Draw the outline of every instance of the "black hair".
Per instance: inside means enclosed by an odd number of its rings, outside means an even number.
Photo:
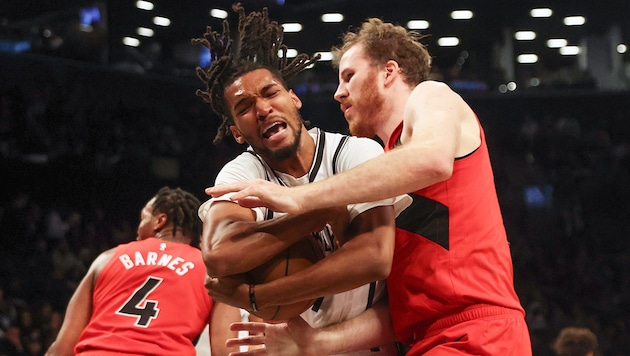
[[[202,232],[202,222],[197,213],[200,206],[200,202],[198,198],[191,193],[180,188],[175,188],[163,187],[155,194],[155,200],[152,205],[154,215],[161,213],[166,214],[169,222],[173,223],[173,236],[178,229],[182,229],[185,235],[192,237],[191,245],[197,246]]]
[[[230,35],[230,28],[228,20],[224,20],[221,35],[208,26],[202,38],[191,39],[192,44],[202,44],[210,50],[211,65],[204,69],[200,67],[196,68],[197,76],[206,84],[206,90],[197,89],[196,94],[212,107],[213,111],[222,118],[222,122],[215,137],[213,143],[217,145],[229,131],[229,126],[234,123],[230,111],[226,106],[224,95],[226,87],[232,84],[238,77],[257,69],[267,69],[288,89],[287,82],[310,65],[314,63],[319,59],[319,55],[310,56],[306,54],[299,54],[289,63],[286,55],[288,48],[283,42],[283,28],[275,21],[270,21],[268,17],[268,10],[265,6],[261,12],[252,12],[246,15],[243,7],[239,2],[231,7],[239,16],[238,26],[239,40],[236,49],[231,48],[234,42]]]

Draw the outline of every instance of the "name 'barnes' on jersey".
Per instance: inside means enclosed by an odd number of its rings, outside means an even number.
[[[152,251],[147,252],[145,257],[139,250],[134,253],[133,259],[127,254],[122,254],[119,258],[119,260],[127,270],[139,266],[160,266],[165,267],[175,272],[177,275],[182,276],[195,267],[194,263],[187,261],[180,257],[173,258],[173,255],[170,255],[163,252],[167,245],[163,242],[160,246],[160,253]]]

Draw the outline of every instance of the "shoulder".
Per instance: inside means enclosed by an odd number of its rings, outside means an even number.
[[[265,178],[265,168],[260,158],[251,151],[245,151],[238,156],[227,163],[222,167],[216,178],[215,184],[229,183],[234,181],[249,180],[257,178]]]
[[[468,106],[460,95],[449,87],[446,83],[435,81],[426,81],[417,85],[411,92],[405,108],[405,119],[413,117],[417,114],[425,117],[427,113],[431,113],[456,110],[454,112],[460,112]]]
[[[117,247],[114,247],[103,252],[97,256],[90,266],[88,273],[92,275],[94,282],[98,276],[105,267],[116,254]]]
[[[411,95],[413,97],[428,97],[453,96],[458,96],[458,94],[451,89],[446,83],[437,81],[425,81],[420,83],[412,90]]]

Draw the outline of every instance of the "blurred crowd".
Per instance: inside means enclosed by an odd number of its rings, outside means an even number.
[[[0,355],[42,355],[59,330],[67,302],[95,256],[105,249],[135,239],[137,218],[145,198],[163,185],[179,186],[203,197],[203,188],[210,185],[219,168],[241,149],[229,140],[215,147],[211,144],[218,124],[207,105],[194,95],[195,84],[75,68],[57,67],[52,64],[17,63],[5,58],[0,73],[0,163],[3,179],[0,202]],[[582,94],[508,98],[491,95],[467,98],[485,125],[498,189],[514,259],[516,289],[526,310],[535,355],[552,355],[551,343],[561,329],[568,326],[588,327],[598,336],[601,355],[630,355],[630,223],[630,106],[621,94]],[[304,89],[300,94],[304,104],[303,116],[317,126],[334,130],[340,127],[338,108],[328,93],[310,93]]]

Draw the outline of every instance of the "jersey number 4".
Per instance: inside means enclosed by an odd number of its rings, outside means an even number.
[[[150,275],[140,288],[138,288],[117,312],[117,314],[136,318],[135,326],[147,328],[152,320],[156,318],[159,312],[158,304],[158,300],[151,300],[147,299],[150,293],[157,288],[163,279],[151,276]]]

